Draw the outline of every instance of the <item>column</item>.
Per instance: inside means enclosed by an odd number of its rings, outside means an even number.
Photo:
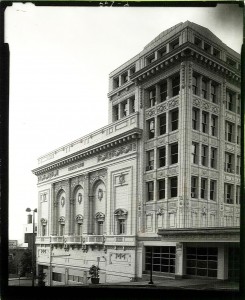
[[[54,182],[51,186],[50,202],[49,207],[50,207],[49,214],[49,226],[48,231],[49,229],[49,235],[54,235],[54,225],[56,221],[55,218],[55,214],[54,212],[55,208],[54,203],[55,199],[55,195]]]
[[[86,235],[89,234],[89,176],[90,175],[86,174],[84,176],[84,216],[83,227],[83,231],[82,233]]]
[[[70,187],[71,183],[69,178],[67,181],[67,184],[66,196],[65,207],[65,230],[64,235],[69,235],[70,231],[70,205],[71,189]]]
[[[93,221],[94,221],[93,218],[93,195],[89,195],[89,219],[88,226],[89,224],[88,229],[88,234],[92,234],[96,232],[92,231],[94,230]]]
[[[224,280],[228,279],[228,252],[226,246],[219,246],[218,249],[218,266],[217,275],[217,279],[221,279]]]
[[[70,220],[69,225],[69,235],[75,235],[74,219],[74,215],[75,203],[74,195],[71,194],[70,199],[70,207],[69,216]]]
[[[183,278],[184,272],[184,248],[183,243],[176,243],[176,250],[175,267],[175,279],[179,279]]]

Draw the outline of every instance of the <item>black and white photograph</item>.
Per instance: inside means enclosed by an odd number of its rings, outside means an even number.
[[[8,247],[8,286],[51,287],[69,287],[93,289],[107,288],[209,291],[238,292],[240,288],[240,237],[241,170],[243,156],[241,148],[242,120],[241,73],[242,69],[241,56],[243,37],[243,7],[237,3],[222,3],[211,6],[132,6],[129,0],[119,3],[101,1],[97,6],[39,6],[32,3],[13,3],[5,9],[4,41],[9,47],[9,137]]]

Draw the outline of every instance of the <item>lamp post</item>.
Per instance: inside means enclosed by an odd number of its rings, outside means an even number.
[[[37,209],[31,210],[29,207],[28,209],[27,207],[26,212],[31,212],[32,210],[33,214],[33,223],[32,240],[32,286],[34,286],[34,279],[35,263],[34,253],[35,251],[35,214],[37,211]]]

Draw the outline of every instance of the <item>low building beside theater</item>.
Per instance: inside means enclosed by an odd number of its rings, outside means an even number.
[[[47,285],[72,285],[87,283],[88,269],[93,264],[100,264],[100,282],[116,282],[139,280],[147,276],[152,266],[154,276],[179,278],[185,276],[225,279],[237,279],[239,267],[240,182],[240,132],[241,128],[240,111],[241,106],[240,89],[240,55],[231,49],[206,28],[188,21],[179,24],[163,32],[152,41],[138,54],[110,74],[108,99],[110,124],[38,158],[38,166],[33,172],[38,178],[38,232],[36,240],[37,252],[37,265],[47,273]]]

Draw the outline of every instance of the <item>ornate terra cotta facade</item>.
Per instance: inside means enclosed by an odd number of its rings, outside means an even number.
[[[208,277],[222,279],[237,279],[238,274],[240,207],[240,106],[240,55],[228,47],[206,28],[187,21],[179,24],[163,32],[150,43],[137,55],[111,73],[109,80],[109,125],[87,135],[39,158],[37,167],[33,172],[38,178],[39,207],[38,212],[37,265],[47,273],[47,285],[70,285],[86,283],[90,266],[99,262],[101,282],[108,282],[138,280],[148,277],[151,266],[154,276],[182,277],[187,276]]]

